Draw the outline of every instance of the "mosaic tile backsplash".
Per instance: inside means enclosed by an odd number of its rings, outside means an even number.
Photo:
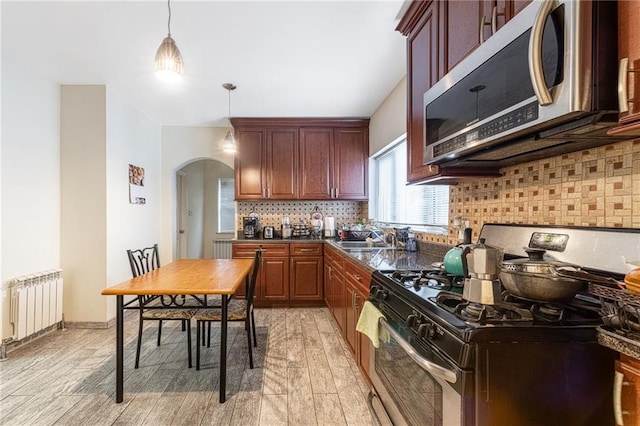
[[[448,244],[458,244],[458,230],[453,227],[453,219],[457,216],[468,220],[474,231],[473,238],[475,242],[483,224],[489,222],[575,226],[619,227],[640,228],[640,140],[627,141],[500,169],[503,177],[464,181],[450,188],[449,235],[420,234],[419,238],[426,241]]]
[[[253,212],[260,214],[260,226],[274,226],[276,229],[280,229],[281,221],[282,217],[288,216],[292,224],[297,223],[301,220],[305,220],[308,224],[317,205],[319,211],[325,216],[334,216],[336,224],[349,224],[357,222],[360,219],[368,218],[368,203],[364,202],[350,201],[241,201],[237,203],[237,229],[242,229],[242,218]]]

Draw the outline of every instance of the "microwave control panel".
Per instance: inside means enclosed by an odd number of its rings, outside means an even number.
[[[475,128],[446,141],[432,145],[433,154],[431,159],[437,159],[444,156],[461,151],[465,148],[476,145],[483,140],[520,126],[538,119],[538,102],[534,101],[483,124]]]

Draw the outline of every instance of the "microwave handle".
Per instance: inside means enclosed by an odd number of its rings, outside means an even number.
[[[442,367],[424,358],[395,330],[389,325],[386,319],[383,317],[379,319],[379,324],[383,326],[386,330],[400,346],[410,358],[411,358],[422,368],[426,371],[450,383],[456,383],[457,377],[455,372]]]
[[[542,63],[542,41],[545,23],[555,4],[555,0],[545,0],[542,4],[535,18],[531,33],[529,45],[529,70],[533,88],[538,101],[541,106],[549,105],[553,103],[553,99],[544,79],[544,75]]]

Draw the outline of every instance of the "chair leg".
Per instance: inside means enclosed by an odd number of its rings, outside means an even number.
[[[245,328],[247,328],[247,337],[248,349],[249,355],[250,369],[254,369],[253,358],[251,336],[251,334],[250,317],[247,317],[245,324]]]
[[[184,332],[186,329],[186,320],[183,320],[182,323],[182,331]]]
[[[187,326],[187,330],[188,352],[188,368],[192,368],[192,344],[191,333],[191,329],[190,324],[191,326],[191,320],[189,319],[190,320],[183,321],[183,325],[186,321]]]
[[[198,338],[199,342],[201,340],[200,344],[203,346],[205,345],[205,341],[204,324],[200,321],[198,321],[199,327],[202,327],[202,330],[201,337]]]
[[[139,322],[139,326],[137,344],[136,352],[135,365],[136,370],[139,366],[139,361],[141,349],[141,343],[143,324],[143,320],[141,316],[140,317]]]
[[[159,320],[157,339],[157,346],[160,346],[161,342],[162,324],[162,320]]]
[[[255,319],[254,314],[252,309],[251,312],[251,317],[252,329],[253,337],[254,347],[257,347],[256,328],[255,323]]]
[[[207,347],[210,348],[211,346],[211,335],[212,323],[213,322],[209,321],[207,323]],[[203,326],[204,328],[204,325]]]
[[[197,331],[197,340],[198,344],[196,346],[196,370],[200,370],[200,346],[201,334],[201,330],[203,327],[203,325],[201,321],[197,321],[196,325]],[[202,333],[202,343],[204,346],[204,333]]]

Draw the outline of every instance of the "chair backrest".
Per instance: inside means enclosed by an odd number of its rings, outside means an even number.
[[[127,253],[131,267],[132,275],[134,278],[140,275],[144,274],[160,267],[158,249],[158,245],[156,243],[151,247],[133,250],[127,250]]]
[[[261,248],[257,248],[255,253],[254,260],[253,271],[252,269],[251,280],[249,286],[248,293],[246,297],[248,307],[251,306],[253,302],[253,298],[257,281],[258,272],[259,272],[262,250]]]

